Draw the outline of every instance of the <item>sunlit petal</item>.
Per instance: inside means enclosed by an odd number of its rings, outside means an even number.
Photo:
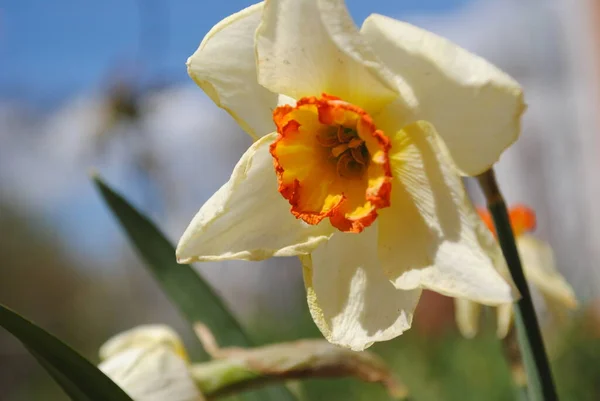
[[[346,101],[357,105],[370,112],[376,111],[397,97],[397,91],[390,72],[382,65],[361,36],[353,22],[342,0],[279,0],[266,2],[262,22],[256,35],[258,75],[258,82],[275,93],[281,93],[296,99],[308,96],[317,96],[324,92],[341,98]]]
[[[377,258],[377,231],[375,227],[369,227],[360,234],[344,233],[335,233],[328,242],[318,247],[310,257],[303,257],[304,276],[310,310],[314,320],[324,335],[330,342],[356,350],[363,350],[375,342],[390,340],[410,328],[414,311],[420,296],[420,290],[398,291],[384,275]]]
[[[229,112],[243,129],[256,139],[275,130],[273,125],[271,112],[277,105],[278,98],[276,94],[271,92],[258,84],[255,56],[254,36],[262,15],[263,2],[249,7],[219,22],[205,37],[197,51],[187,60],[188,73],[215,103]]]
[[[320,243],[328,239],[332,231],[329,225],[308,225],[297,219],[290,213],[290,204],[279,194],[276,175],[269,147],[277,135],[273,133],[254,143],[242,157],[235,168],[229,181],[222,187],[204,204],[183,235],[177,248],[177,260],[182,263],[238,259],[251,260],[260,260],[275,256],[291,256],[309,253]]]
[[[501,153],[516,140],[520,132],[520,118],[525,109],[521,86],[510,77],[491,64],[461,48],[446,39],[412,25],[379,15],[373,14],[365,20],[361,32],[380,58],[408,87],[396,104],[388,107],[381,118],[394,118],[407,107],[411,109],[413,120],[427,120],[434,124],[445,144],[454,162],[463,175],[475,175],[484,171],[499,159]]]
[[[493,305],[512,301],[513,297],[511,287],[496,270],[490,256],[482,244],[480,236],[491,236],[475,212],[457,172],[440,151],[434,128],[429,123],[419,122],[406,127],[392,137],[392,150],[390,157],[394,178],[390,208],[381,210],[379,220],[379,254],[384,271],[398,289],[427,288],[445,295],[462,298]],[[492,240],[485,246],[494,246]]]

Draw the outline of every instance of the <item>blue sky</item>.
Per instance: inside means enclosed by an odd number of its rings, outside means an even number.
[[[253,0],[51,0],[21,0],[6,2],[0,6],[0,98],[21,99],[31,104],[59,112],[64,110],[57,106],[70,100],[70,95],[102,89],[114,71],[128,66],[140,84],[158,81],[192,83],[186,74],[185,61],[195,50],[206,32],[221,19],[253,3]],[[32,204],[43,204],[43,212],[72,246],[84,255],[105,256],[106,242],[122,241],[122,237],[115,237],[117,225],[92,189],[85,171],[75,165],[67,171],[61,170],[59,161],[43,154],[37,164],[27,167],[31,175],[18,190],[20,198],[42,197]],[[428,13],[446,13],[472,0],[346,0],[355,21],[361,21],[373,12],[398,17]],[[113,173],[108,162],[104,167],[98,166],[112,184],[124,191],[128,198],[144,209],[143,195],[133,183],[136,179],[126,174]],[[65,194],[52,201],[44,191],[30,191],[30,187],[37,187],[41,176],[63,182],[69,170],[71,183]],[[75,132],[73,137],[60,137],[64,147],[70,142],[77,141],[77,131],[85,131],[86,124],[78,124],[80,118],[69,125],[59,126],[50,136],[68,130]],[[227,179],[232,166],[219,166],[223,181]],[[215,183],[214,188],[205,190],[197,205],[219,186]],[[36,168],[43,168],[50,175],[40,175]],[[200,153],[202,158],[211,157],[210,153]],[[44,137],[41,130],[37,136]]]
[[[80,91],[97,87],[107,80],[111,73],[126,66],[143,82],[160,80],[171,82],[183,81],[187,77],[184,65],[186,59],[195,49],[206,32],[220,19],[254,2],[246,0],[74,0],[21,0],[5,2],[0,9],[0,96],[34,100],[55,100]],[[356,21],[362,21],[369,13],[376,12],[401,18],[403,14],[426,13],[441,13],[463,5],[470,0],[347,0],[348,5]]]
[[[87,159],[86,135],[94,134],[94,123],[101,98],[92,92],[100,90],[116,67],[129,64],[139,82],[158,81],[188,83],[188,88],[170,88],[142,126],[160,153],[163,167],[170,168],[166,177],[176,177],[182,190],[174,194],[181,198],[167,215],[151,214],[152,218],[175,241],[198,208],[227,178],[244,145],[233,146],[231,138],[250,139],[238,132],[228,115],[209,102],[187,77],[184,63],[206,33],[216,22],[250,4],[252,0],[0,0],[0,102],[7,97],[18,98],[45,109],[39,114],[16,114],[13,122],[11,105],[0,104],[0,169],[8,178],[0,183],[3,194],[32,219],[44,218],[75,257],[109,259],[108,266],[127,244],[116,223],[92,188],[87,173],[90,164],[96,166],[111,185],[120,190],[136,205],[148,212],[153,199],[139,187],[137,178],[128,170],[130,154],[113,149],[103,158]],[[577,249],[577,254],[590,255],[577,228],[584,227],[573,214],[566,214],[546,202],[550,195],[574,203],[586,197],[581,181],[561,180],[566,186],[546,185],[543,176],[531,186],[532,169],[523,175],[521,169],[531,163],[531,149],[540,149],[540,168],[551,173],[555,170],[565,174],[584,168],[571,160],[560,162],[565,149],[574,149],[575,137],[564,140],[564,125],[575,126],[564,112],[565,93],[556,62],[562,60],[556,45],[557,31],[553,31],[552,2],[508,0],[487,1],[463,0],[347,0],[351,12],[358,23],[373,11],[408,20],[450,38],[521,76],[530,86],[528,97],[531,106],[524,121],[530,140],[500,167],[513,182],[505,187],[507,199],[541,206],[547,216],[561,215],[540,229],[567,249]],[[206,142],[217,130],[230,139]],[[463,13],[452,13],[472,3]],[[148,33],[140,44],[140,31]]]

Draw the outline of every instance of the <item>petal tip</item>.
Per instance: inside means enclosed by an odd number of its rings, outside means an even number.
[[[181,257],[176,255],[176,260],[178,264],[188,264],[192,262],[193,261],[192,258],[187,258]]]
[[[579,308],[580,304],[574,293],[573,294],[572,289],[569,294],[564,298],[564,303],[567,308],[573,310]]]
[[[418,270],[411,270],[404,273],[397,277],[389,279],[390,283],[398,290],[406,291],[413,290],[421,288],[427,288],[421,281],[420,274]],[[384,271],[389,277],[393,277],[393,272],[389,271]]]
[[[458,325],[458,328],[462,336],[467,339],[474,339],[477,334],[477,330],[473,328],[469,328],[463,327],[460,325]]]
[[[495,288],[488,293],[475,296],[472,300],[490,306],[497,306],[505,304],[511,304],[517,301],[522,297],[515,285],[508,282],[498,274],[497,279],[503,281],[500,283],[490,283],[490,289],[494,286]]]
[[[175,256],[177,263],[181,264],[185,264],[189,263],[191,258],[187,255],[186,254],[185,248],[185,244],[182,239],[180,241],[176,248],[175,252]]]
[[[361,352],[372,346],[376,341],[356,341],[356,338],[344,338],[338,339],[330,335],[325,335],[326,339],[332,344],[341,348],[348,349],[355,352]]]

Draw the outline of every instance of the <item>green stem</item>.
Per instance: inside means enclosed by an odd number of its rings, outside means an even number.
[[[210,361],[192,365],[190,372],[196,384],[207,400],[213,400],[223,396],[233,394],[274,383],[311,378],[331,378],[352,377],[367,382],[379,383],[384,386],[393,399],[406,400],[408,393],[406,387],[392,375],[391,371],[379,357],[368,352],[359,353],[335,346],[323,340],[304,340],[287,343],[281,343],[248,349],[234,348],[218,348],[211,333],[202,326],[197,325],[197,333],[206,350],[216,359]]]
[[[491,169],[477,177],[487,201],[487,206],[492,216],[496,230],[498,240],[514,282],[522,298],[516,303],[515,314],[515,324],[526,371],[528,379],[528,391],[531,401],[557,401],[558,399],[547,355],[545,351],[542,337],[529,288],[525,278],[505,203],[496,181],[494,171]]]
[[[245,366],[244,361],[230,360],[214,360],[191,366],[191,373],[198,387],[204,396],[208,399],[213,399],[263,385],[269,381],[268,379],[259,373]]]

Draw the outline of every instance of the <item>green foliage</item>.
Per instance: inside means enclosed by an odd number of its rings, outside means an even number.
[[[384,358],[398,378],[407,385],[410,392],[410,401],[492,401],[523,400],[527,398],[518,398],[500,341],[496,338],[493,316],[486,314],[481,333],[473,339],[464,339],[453,327],[446,327],[438,332],[422,331],[416,326],[396,339],[375,345],[370,349]],[[561,401],[600,401],[600,320],[591,313],[583,317],[575,318],[570,327],[556,326],[545,327],[548,333],[553,335],[546,340],[549,347],[552,366]],[[386,401],[390,398],[381,388],[349,379],[325,380],[324,379],[301,381],[302,399],[306,401]],[[289,328],[298,337],[320,337],[319,333],[305,308],[303,315],[293,317],[294,326]],[[274,341],[275,326],[261,324],[264,330],[260,333],[265,341]],[[432,310],[422,310],[418,312],[435,314],[440,312]]]
[[[94,177],[94,181],[103,198],[121,224],[131,241],[146,264],[148,269],[170,299],[190,323],[201,322],[207,325],[223,347],[233,345],[247,347],[253,345],[250,339],[241,326],[212,289],[191,266],[177,264],[175,257],[175,250],[173,246],[151,221],[132,206],[120,195],[114,191],[98,177]],[[243,397],[247,400],[264,401],[268,400],[279,401],[292,401],[296,399],[283,385],[249,393]]]
[[[410,392],[410,401],[499,401],[514,400],[514,391],[509,369],[504,360],[499,342],[491,331],[471,340],[464,339],[457,332],[450,330],[438,335],[425,334],[412,330],[393,340],[385,343],[376,344],[372,349],[386,360],[392,370],[407,386]],[[381,401],[390,400],[382,389],[359,382],[344,379],[335,381],[311,380],[304,383],[306,400],[315,401]]]
[[[462,339],[454,330],[448,329],[435,333],[419,331],[418,326],[395,340],[375,345],[372,349],[381,355],[411,391],[411,401],[500,401],[516,399],[510,373],[500,345],[491,329],[485,330],[473,340]],[[106,187],[102,195],[113,197],[111,207],[122,208],[120,218],[128,219],[128,235],[142,242],[138,250],[149,264],[149,270],[189,321],[201,320],[210,324],[221,344],[246,346],[250,341],[235,319],[214,294],[209,286],[188,266],[175,265],[173,247],[148,220],[133,209],[123,199]],[[546,331],[552,366],[561,401],[591,401],[600,399],[600,326],[596,313],[588,313],[573,320],[568,328],[553,327]],[[82,401],[123,399],[107,393],[107,389],[97,388],[97,384],[101,382],[123,395],[122,391],[91,364],[58,340],[6,308],[0,308],[0,324],[16,336],[73,400]],[[351,379],[320,379],[294,382],[294,389],[303,401],[377,401],[390,400],[383,388]],[[260,335],[260,342],[273,342],[304,337],[321,337],[305,306],[300,316],[291,312],[283,329],[280,321],[257,319],[255,329]],[[31,399],[60,400],[57,388],[48,386],[49,378],[42,383],[32,382],[32,366],[27,367],[28,382],[9,393],[12,400]],[[243,395],[244,400],[286,400],[289,394],[285,388],[279,387]],[[78,333],[68,337],[81,349],[95,349],[100,339]],[[66,321],[72,332],[89,323],[71,315],[58,318],[61,322]],[[94,333],[109,323],[105,317],[92,326]],[[106,291],[104,282],[95,281],[99,292]],[[49,309],[53,316],[59,316],[60,311]],[[10,289],[12,283],[8,280],[3,288]],[[7,250],[13,248],[10,242],[4,244]],[[44,293],[41,298],[50,299],[51,295]],[[431,309],[420,313],[439,313]],[[90,373],[97,376],[91,379],[85,375]],[[86,288],[86,302],[91,296]],[[213,310],[214,302],[222,308]],[[209,314],[214,312],[215,316],[211,322]],[[26,266],[38,264],[30,261]],[[283,389],[285,396],[278,395]],[[2,274],[15,273],[9,270]],[[28,274],[32,271],[20,269]],[[298,302],[305,305],[305,299]]]
[[[130,397],[96,367],[72,349],[50,334],[6,307],[0,305],[0,325],[21,341],[30,352],[64,390],[73,401],[132,401]]]
[[[251,344],[250,339],[219,297],[191,266],[178,264],[175,258],[175,250],[173,246],[152,222],[133,207],[120,195],[107,186],[99,177],[95,177],[94,181],[107,205],[115,215],[152,275],[165,293],[185,318],[192,324],[200,321],[207,325],[216,336],[222,346],[246,346]]]
[[[596,401],[600,399],[600,322],[591,314],[583,314],[576,319],[573,325],[564,332],[560,339],[553,365],[561,401]]]

